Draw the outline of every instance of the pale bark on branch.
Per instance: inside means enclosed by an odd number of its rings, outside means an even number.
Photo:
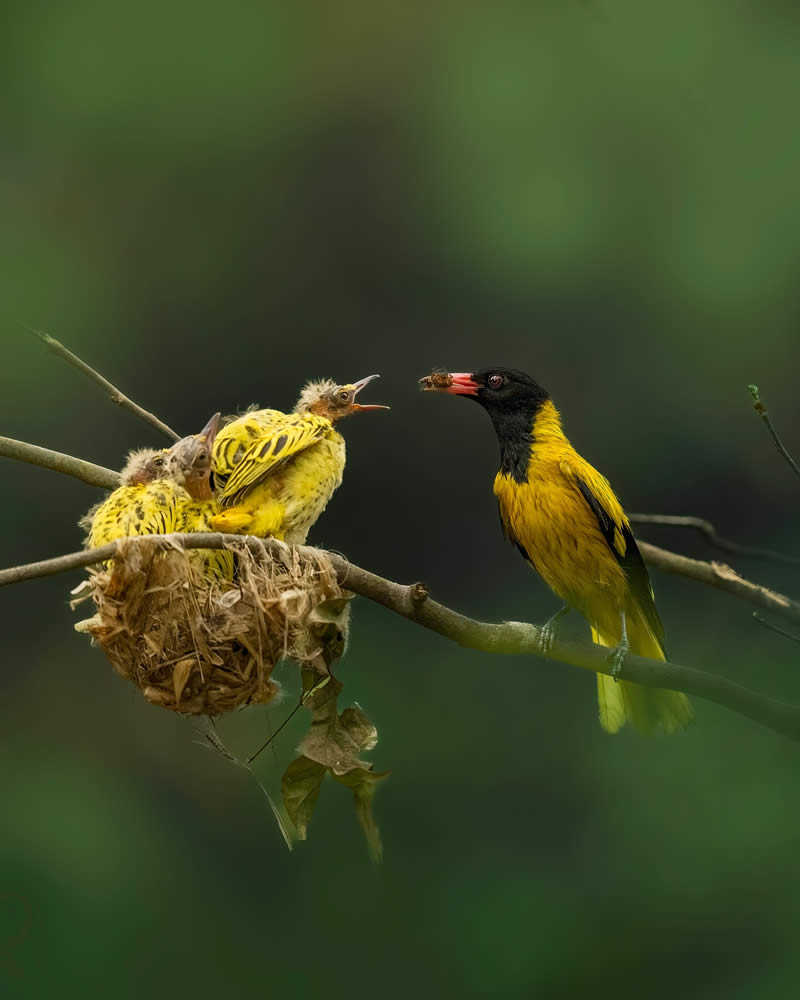
[[[519,622],[489,623],[472,620],[431,599],[422,584],[403,585],[390,581],[357,566],[336,553],[327,553],[343,587],[378,604],[403,617],[465,647],[492,653],[542,656],[541,629],[536,625]],[[670,662],[656,661],[629,653],[618,677],[644,685],[677,690],[714,702],[795,740],[800,738],[800,707],[784,703],[748,689],[724,677]],[[164,548],[213,548],[246,546],[255,553],[280,551],[284,546],[276,540],[214,533],[196,533],[124,539],[125,544],[154,544]],[[0,571],[0,586],[51,575],[95,564],[114,557],[117,546],[115,542],[99,548]],[[611,674],[608,650],[587,641],[583,642],[557,637],[545,658],[600,673]],[[315,551],[304,547],[298,547],[301,554]]]
[[[701,561],[663,549],[649,543],[639,542],[639,547],[645,560],[649,565],[662,571],[683,576],[724,591],[755,605],[793,621],[800,621],[800,603],[762,585],[746,580],[724,563]]]
[[[10,438],[0,436],[0,456],[26,462],[47,469],[71,476],[87,484],[109,490],[113,490],[120,485],[119,473],[69,455]]]

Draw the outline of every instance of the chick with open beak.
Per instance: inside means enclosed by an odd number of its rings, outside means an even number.
[[[293,543],[302,543],[341,482],[346,461],[345,442],[333,424],[352,413],[390,409],[382,405],[357,403],[356,398],[378,375],[372,375],[352,383],[338,384],[330,380],[307,382],[291,414],[269,409],[248,412],[223,427],[217,435],[213,450],[213,469],[223,511],[213,520],[214,530],[254,534],[263,537],[271,536]]]

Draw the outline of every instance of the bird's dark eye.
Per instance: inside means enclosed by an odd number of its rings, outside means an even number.
[[[205,450],[201,450],[198,454],[198,459],[199,461],[203,461],[207,460],[208,456],[208,452]]]
[[[337,399],[341,402],[346,402],[349,397],[349,391],[345,389],[340,389],[337,393]]]
[[[488,377],[487,383],[490,388],[494,389],[498,389],[502,387],[505,381],[503,376],[498,374],[493,374]]]
[[[153,459],[153,463],[156,467],[160,467],[164,465],[164,458],[162,457],[156,457]]]

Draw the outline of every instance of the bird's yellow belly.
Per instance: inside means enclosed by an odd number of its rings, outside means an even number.
[[[338,435],[320,442],[295,456],[269,475],[252,489],[241,503],[221,512],[213,521],[214,530],[241,531],[263,537],[272,536],[292,544],[305,544],[309,530],[324,510],[337,487],[341,484],[345,462],[345,447],[343,438]]]
[[[179,497],[189,497],[183,490],[169,483],[157,481],[147,486],[136,485],[118,488],[93,514],[88,541],[89,546],[94,547],[132,535],[167,533],[174,529],[175,510]]]
[[[623,570],[609,549],[584,498],[569,487],[563,488],[557,483],[534,481],[510,488],[510,484],[498,482],[495,489],[506,520],[536,569],[551,589],[563,600],[583,613],[588,620],[616,623],[627,594],[627,580]]]
[[[323,441],[295,457],[287,467],[277,486],[276,497],[284,506],[283,535],[285,541],[292,544],[304,544],[310,529],[325,509],[333,494],[342,481],[345,462],[345,448],[343,438]]]

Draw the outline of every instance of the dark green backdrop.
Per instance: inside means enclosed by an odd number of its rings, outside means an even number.
[[[436,364],[462,371],[494,362],[526,368],[554,393],[575,444],[610,477],[629,509],[707,515],[730,537],[798,552],[800,490],[751,409],[745,383],[757,381],[789,443],[800,453],[796,395],[800,309],[800,132],[797,128],[800,14],[791,3],[609,1],[470,4],[111,4],[87,0],[68,4],[16,3],[2,13],[0,431],[118,467],[129,446],[160,442],[27,335],[26,324],[55,334],[183,432],[198,429],[211,413],[254,402],[289,407],[305,377],[383,375],[369,395],[393,409],[350,421],[346,481],[311,537],[399,581],[425,580],[437,597],[474,616],[543,621],[556,603],[501,537],[491,490],[497,450],[487,418],[466,402],[418,395],[415,379]],[[370,865],[344,789],[325,787],[308,843],[287,854],[256,783],[194,743],[191,725],[147,705],[73,629],[68,599],[78,573],[0,592],[0,981],[11,996],[435,996],[558,996],[786,998],[798,989],[798,750],[793,744],[704,702],[689,734],[665,740],[605,736],[596,723],[592,678],[563,667],[469,653],[360,601],[341,678],[380,728],[375,764],[394,771],[376,800],[387,855],[381,868]],[[797,646],[757,627],[747,605],[675,577],[654,579],[672,657],[800,701]],[[78,548],[77,519],[98,494],[42,470],[1,461],[3,566]],[[266,732],[264,711],[231,718],[224,733],[244,753]],[[797,573],[738,560],[737,569],[798,594]],[[259,767],[272,788],[303,727],[297,727]],[[706,558],[714,553],[695,537],[663,529],[646,537]]]

